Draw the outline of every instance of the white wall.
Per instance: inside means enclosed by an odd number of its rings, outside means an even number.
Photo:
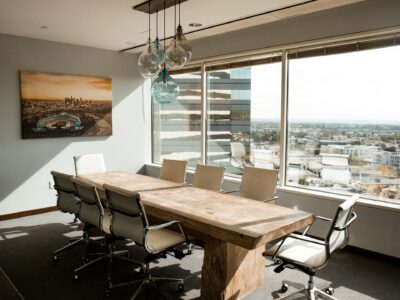
[[[72,156],[81,154],[100,152],[104,153],[107,169],[137,171],[142,167],[145,160],[145,151],[143,145],[145,140],[144,131],[145,116],[143,101],[143,81],[136,69],[137,56],[132,54],[123,54],[116,52],[32,39],[18,37],[0,34],[0,215],[55,205],[55,191],[49,189],[50,171],[55,170],[72,174],[74,169]],[[112,77],[113,109],[113,135],[108,137],[88,137],[41,139],[21,139],[21,124],[19,70],[39,71],[66,74]]]
[[[221,55],[237,53],[245,51],[254,50],[283,45],[316,40],[329,37],[334,37],[347,34],[386,28],[400,25],[400,1],[396,0],[365,0],[365,1],[345,6],[332,9],[290,18],[245,29],[231,32],[206,38],[199,39],[191,42],[193,51],[193,60]],[[190,34],[186,37],[190,40]]]
[[[200,39],[192,42],[194,59],[211,58],[216,56],[283,45],[373,30],[396,26],[400,26],[400,0],[369,0],[359,3],[339,8],[291,18],[284,20],[208,38]],[[364,249],[400,258],[400,240],[397,235],[400,230],[400,209],[384,209],[360,203],[357,207],[358,219],[351,229],[351,236],[350,245]],[[287,189],[279,189],[277,194],[280,198],[279,204],[311,212],[329,217],[333,217],[336,207],[341,202],[333,197],[321,197]],[[225,179],[224,188],[230,190],[237,188],[238,184]],[[146,166],[146,173],[156,177],[159,169],[151,166]],[[326,227],[318,225],[313,233],[317,235],[323,235]],[[188,180],[192,178],[189,173]]]

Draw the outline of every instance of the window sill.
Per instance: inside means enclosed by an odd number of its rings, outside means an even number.
[[[342,202],[348,197],[343,195],[338,195],[316,191],[303,189],[294,187],[282,186],[278,186],[277,191],[285,192],[290,193],[307,196],[317,198],[333,201]],[[385,202],[381,201],[377,201],[361,198],[357,201],[357,205],[374,208],[388,210],[400,213],[400,204]]]

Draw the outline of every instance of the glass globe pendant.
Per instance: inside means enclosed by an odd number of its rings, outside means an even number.
[[[186,64],[187,60],[187,56],[186,52],[179,44],[176,38],[177,37],[174,37],[170,44],[165,53],[165,62],[168,68],[174,69],[178,69],[183,67]]]
[[[182,26],[179,24],[177,29],[176,38],[177,42],[181,48],[183,48],[186,53],[187,60],[186,63],[189,63],[192,57],[192,49],[190,45],[183,32]]]
[[[148,45],[148,47],[143,51],[139,57],[138,62],[138,70],[142,77],[147,78],[153,78],[157,76],[161,70],[162,66],[160,59],[154,50],[154,48],[151,43],[149,38]]]
[[[165,52],[165,63],[169,69],[179,69],[183,67],[186,63],[187,61],[187,55],[185,50],[181,47],[177,41],[177,36],[175,33],[175,35]],[[174,7],[174,31],[176,27],[176,4]]]
[[[168,75],[168,72],[164,65],[163,69],[157,78],[153,82],[151,88],[151,93],[153,97],[158,103],[163,104],[167,104],[175,101],[179,93],[179,85],[172,77]]]

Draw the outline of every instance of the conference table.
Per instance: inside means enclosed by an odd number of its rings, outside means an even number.
[[[79,177],[95,185],[100,194],[104,194],[103,184],[114,185],[127,190],[139,192],[147,214],[163,221],[175,220],[180,221],[186,231],[197,234],[204,242],[204,256],[201,279],[201,299],[208,300],[230,300],[243,298],[264,283],[265,261],[262,254],[265,249],[265,244],[307,226],[313,222],[315,218],[313,214],[259,201],[249,199],[230,194],[225,194],[175,183],[148,176],[126,172],[109,172],[79,176]]]

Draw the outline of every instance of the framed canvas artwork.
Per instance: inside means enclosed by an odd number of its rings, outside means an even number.
[[[22,138],[26,139],[37,138],[67,137],[90,136],[108,136],[112,135],[112,83],[111,78],[85,76],[67,75],[26,71],[20,71],[22,123]]]

